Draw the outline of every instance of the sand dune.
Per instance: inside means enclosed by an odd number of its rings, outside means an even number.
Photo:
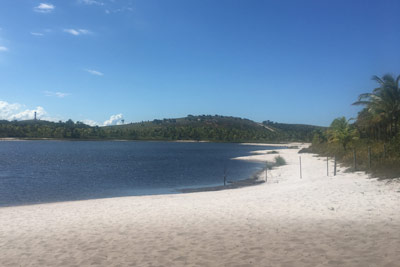
[[[326,175],[326,161],[311,154],[301,154],[303,166],[303,179],[299,178],[299,158],[298,149],[280,150],[280,155],[286,159],[288,165],[269,171],[267,183],[256,186],[230,190],[184,194],[116,198],[0,208],[0,266],[87,266],[91,265],[112,266],[400,266],[400,182],[389,183],[370,179],[363,173],[344,173],[341,167],[336,177]],[[268,155],[262,150],[243,160],[261,160],[272,159],[277,155]]]

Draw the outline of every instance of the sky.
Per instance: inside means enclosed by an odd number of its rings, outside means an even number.
[[[371,75],[400,74],[400,1],[336,0],[295,1],[217,0],[0,0],[0,119],[15,120],[32,119],[35,111],[40,119],[56,121],[70,119],[93,125],[108,125],[149,120],[182,117],[189,115],[214,114],[247,118],[260,122],[266,120],[287,123],[298,123],[328,126],[335,117],[355,118],[360,108],[351,105],[361,93],[372,91],[377,86],[371,79]]]

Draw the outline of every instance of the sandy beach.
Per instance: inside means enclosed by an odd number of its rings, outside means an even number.
[[[268,181],[259,185],[222,191],[167,195],[127,197],[0,208],[0,266],[230,266],[400,266],[400,184],[397,179],[390,182],[371,179],[363,172],[345,173],[344,168],[338,167],[337,176],[333,177],[333,162],[329,163],[329,177],[326,172],[326,159],[310,154],[297,154],[303,144],[297,144],[299,148],[277,150],[286,161],[287,165],[268,171]],[[271,160],[276,156],[260,149],[251,156],[239,159],[260,161]],[[299,155],[302,159],[302,180],[299,173]]]

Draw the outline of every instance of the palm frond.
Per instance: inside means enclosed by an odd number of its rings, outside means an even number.
[[[353,105],[368,105],[372,102],[368,101],[357,101],[353,103],[351,104]]]
[[[362,93],[364,94],[360,94],[358,98],[358,100],[366,99],[367,98],[371,98],[369,97],[373,94],[369,93]]]
[[[373,75],[371,79],[379,83],[380,84],[384,84],[384,82],[381,78],[376,75]]]
[[[385,74],[382,78],[382,79],[386,85],[389,84],[394,83],[395,81],[394,77],[392,76],[394,75],[389,74]]]

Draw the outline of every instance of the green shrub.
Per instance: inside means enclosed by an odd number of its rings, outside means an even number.
[[[311,147],[306,147],[308,148],[304,148],[300,149],[298,153],[300,154],[303,153],[312,153],[312,151]]]
[[[279,166],[286,165],[286,162],[284,158],[280,156],[276,156],[275,159],[275,166]]]
[[[345,150],[340,143],[327,143],[313,144],[312,149],[313,153],[317,153],[321,156],[333,158],[335,155],[337,160],[342,166],[347,167],[349,171],[354,171],[354,159],[353,148],[356,152],[357,170],[361,171],[365,171],[369,173],[374,177],[378,177],[382,179],[387,178],[395,178],[400,177],[400,147],[397,139],[393,139],[386,142],[367,139],[360,139],[353,142],[349,149]],[[369,166],[368,146],[371,150],[371,166]]]

